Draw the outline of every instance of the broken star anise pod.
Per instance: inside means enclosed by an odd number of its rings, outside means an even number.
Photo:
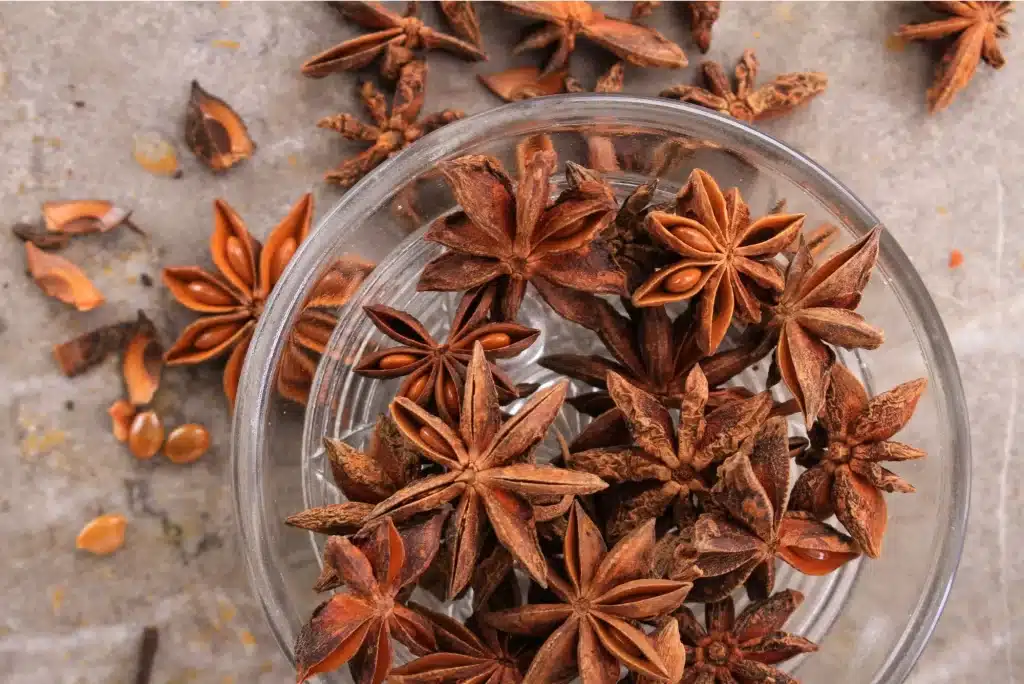
[[[495,73],[478,75],[478,79],[493,93],[507,102],[512,102],[537,97],[553,95],[565,92],[565,71],[555,71],[544,75],[537,67],[517,67]]]
[[[947,107],[972,78],[980,61],[984,61],[996,70],[1004,67],[1005,59],[998,41],[1009,36],[1007,21],[1009,13],[1013,11],[1012,2],[970,1],[966,2],[924,2],[933,10],[950,15],[946,18],[926,23],[903,25],[895,35],[906,40],[937,40],[956,35],[956,39],[948,47],[937,68],[934,82],[927,92],[927,101],[931,114]]]
[[[463,112],[455,110],[445,110],[419,118],[423,106],[427,66],[425,62],[413,61],[402,67],[389,114],[386,99],[371,82],[363,82],[360,86],[360,96],[374,124],[365,124],[353,115],[345,113],[324,117],[317,123],[317,127],[334,130],[348,140],[372,143],[370,147],[325,173],[325,179],[344,187],[350,186],[388,158],[434,130],[463,117]]]
[[[616,409],[621,415],[632,438],[630,442],[574,451],[570,456],[569,467],[593,473],[614,486],[609,492],[619,494],[605,522],[606,532],[610,538],[616,539],[652,518],[658,518],[675,506],[686,507],[691,494],[707,491],[714,477],[711,467],[734,453],[757,432],[768,416],[772,404],[770,394],[763,392],[748,399],[730,402],[705,415],[709,387],[700,366],[696,366],[688,375],[681,400],[680,421],[676,427],[668,409],[655,397],[613,372],[608,372],[607,385]],[[577,448],[591,439],[591,433],[608,433],[612,417],[605,415],[592,422],[574,443]],[[594,442],[604,441],[595,436]]]
[[[459,418],[465,370],[475,342],[482,344],[501,402],[511,401],[519,396],[515,384],[491,361],[514,357],[530,346],[538,338],[539,331],[512,322],[487,322],[494,297],[494,287],[484,287],[467,293],[463,296],[450,326],[447,338],[442,342],[436,341],[418,319],[408,314],[382,305],[366,306],[365,311],[379,331],[402,345],[370,353],[361,358],[353,370],[356,374],[381,379],[406,377],[396,396],[409,398],[424,408],[440,416],[449,424],[456,424]]]
[[[418,2],[409,2],[405,16],[396,14],[377,2],[352,1],[330,3],[344,18],[374,31],[338,44],[306,61],[302,66],[302,74],[318,79],[336,71],[357,70],[369,64],[379,56],[384,55],[380,72],[391,80],[397,77],[401,68],[413,60],[413,51],[439,49],[468,60],[486,59],[486,55],[475,45],[424,25],[418,17]]]
[[[790,489],[790,470],[787,425],[784,418],[771,418],[763,424],[754,437],[745,441],[739,451],[722,463],[717,470],[718,479],[710,493],[711,504],[697,521],[693,531],[693,546],[699,554],[696,563],[704,576],[695,582],[691,599],[707,602],[720,601],[745,582],[748,594],[754,600],[766,598],[773,591],[775,580],[775,558],[779,558],[806,575],[826,575],[859,555],[858,547],[852,539],[803,512],[787,511]]]
[[[199,266],[163,268],[162,279],[176,300],[188,308],[205,315],[185,328],[165,356],[167,365],[193,365],[230,353],[223,375],[223,389],[233,407],[243,363],[258,319],[262,314],[265,302],[297,248],[309,232],[313,211],[313,198],[307,193],[292,208],[287,216],[273,229],[264,245],[252,238],[238,214],[222,199],[214,201],[214,227],[210,242],[210,253],[220,276],[210,273]]]
[[[190,98],[186,108],[185,127],[185,141],[197,158],[215,172],[225,171],[251,156],[255,148],[245,123],[232,107],[223,100],[205,91],[194,79],[191,84]]]
[[[651,211],[646,218],[647,229],[655,240],[683,258],[655,273],[633,293],[632,299],[635,306],[655,306],[697,297],[697,344],[708,354],[715,352],[729,329],[734,317],[749,324],[761,321],[761,302],[756,294],[761,290],[781,292],[784,285],[782,274],[772,260],[798,237],[804,218],[804,214],[769,214],[751,222],[749,209],[736,187],[723,193],[714,179],[702,169],[695,169],[677,199],[677,213]]]
[[[497,312],[502,320],[515,320],[529,282],[533,284],[548,302],[565,288],[604,294],[624,294],[624,276],[603,246],[592,241],[614,219],[618,206],[611,187],[595,173],[569,162],[565,171],[569,187],[548,207],[551,174],[556,162],[554,153],[542,148],[531,154],[516,188],[498,160],[487,156],[467,156],[441,163],[440,168],[462,210],[437,219],[428,229],[425,239],[445,245],[450,250],[426,264],[416,289],[423,291],[462,291],[493,282],[498,284]]]
[[[732,598],[705,605],[705,626],[701,626],[693,612],[684,605],[674,615],[686,652],[686,675],[681,682],[688,684],[797,684],[797,680],[774,666],[800,654],[817,651],[817,645],[803,637],[782,631],[784,624],[803,601],[803,595],[798,591],[787,589],[762,600],[751,603],[737,616]]]
[[[332,671],[348,662],[355,684],[381,684],[391,670],[393,651],[392,636],[418,656],[436,651],[436,643],[430,621],[404,605],[398,596],[402,589],[416,581],[430,565],[438,551],[445,513],[441,512],[424,521],[399,531],[390,518],[383,518],[371,524],[351,539],[334,535],[328,539],[325,555],[327,562],[344,581],[344,588],[315,609],[311,618],[300,630],[294,649],[299,683],[317,674]]]
[[[700,67],[708,88],[688,85],[677,85],[662,91],[659,96],[677,99],[708,108],[743,121],[752,122],[786,114],[824,91],[827,85],[827,76],[820,72],[804,72],[781,74],[769,83],[755,88],[758,63],[753,50],[747,49],[735,68],[736,86],[734,91],[722,66],[715,61],[704,61]]]
[[[546,498],[588,494],[604,489],[607,485],[594,475],[534,464],[533,449],[544,437],[564,402],[567,380],[535,393],[516,414],[503,423],[494,380],[480,342],[475,342],[465,384],[463,404],[457,431],[406,397],[398,396],[391,404],[391,414],[403,435],[420,449],[426,458],[443,467],[445,472],[419,479],[374,507],[372,517],[389,515],[399,520],[452,503],[456,508],[452,521],[452,565],[447,594],[451,600],[468,585],[480,557],[482,541],[489,527],[500,542],[541,586],[546,586],[546,566],[537,535],[534,503]]]
[[[530,636],[549,635],[535,656],[523,680],[524,684],[548,684],[576,670],[584,684],[609,684],[617,682],[623,665],[633,672],[662,682],[668,679],[670,671],[654,642],[632,622],[664,616],[681,605],[691,586],[691,581],[649,578],[655,541],[654,520],[649,521],[624,538],[609,551],[598,528],[577,502],[572,507],[563,546],[565,576],[553,567],[548,570],[549,588],[559,603],[531,603],[515,608],[483,614],[484,623],[505,632]]]
[[[582,36],[626,61],[637,66],[677,68],[686,66],[687,60],[681,48],[653,29],[640,25],[606,16],[586,2],[577,0],[552,2],[502,2],[503,6],[514,13],[545,22],[543,26],[530,32],[513,50],[513,55],[558,43],[543,72],[548,73],[565,67],[574,48],[577,36]]]
[[[868,556],[879,557],[887,521],[887,507],[882,492],[913,493],[914,487],[880,464],[885,461],[903,461],[925,457],[924,451],[889,439],[908,423],[927,384],[924,378],[902,384],[873,398],[869,397],[861,382],[842,364],[836,363],[831,370],[831,379],[821,417],[810,432],[811,447],[799,455],[797,461],[808,468],[798,479],[791,494],[793,507],[810,512],[820,519],[835,515]]]
[[[823,407],[835,353],[828,345],[850,348],[875,349],[884,342],[884,334],[881,330],[870,325],[855,311],[877,260],[881,229],[880,225],[852,245],[838,252],[815,268],[810,247],[802,240],[786,271],[785,286],[779,302],[771,308],[766,324],[770,332],[770,341],[777,341],[774,362],[780,375],[803,411],[807,428],[811,426]]]
[[[712,35],[712,29],[720,14],[721,4],[720,0],[690,0],[684,4],[690,17],[691,33],[694,41],[702,53],[707,53],[710,47]]]

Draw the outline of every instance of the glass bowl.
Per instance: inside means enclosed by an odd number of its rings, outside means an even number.
[[[247,357],[238,393],[232,444],[232,486],[243,549],[251,581],[281,647],[291,659],[296,633],[322,598],[310,589],[318,575],[323,538],[283,525],[284,517],[307,508],[343,500],[328,473],[321,445],[324,435],[342,438],[357,447],[364,446],[375,417],[387,407],[399,381],[377,382],[351,374],[351,361],[386,340],[360,312],[365,303],[382,303],[412,312],[435,334],[444,335],[456,296],[414,292],[419,269],[442,248],[419,239],[425,225],[454,208],[454,199],[433,169],[439,161],[467,154],[498,156],[514,176],[516,144],[528,136],[545,133],[552,140],[562,168],[567,160],[586,165],[599,158],[620,199],[654,175],[660,179],[659,192],[669,199],[696,166],[707,170],[725,187],[737,186],[757,217],[785,198],[788,211],[807,213],[806,229],[827,221],[841,228],[837,246],[848,244],[879,223],[877,217],[824,169],[786,146],[734,120],[669,100],[589,94],[531,100],[504,106],[448,125],[377,168],[341,199],[299,249],[268,302]],[[948,337],[924,285],[893,237],[884,234],[878,264],[858,311],[886,332],[886,345],[872,352],[840,352],[841,359],[862,378],[872,395],[919,376],[928,378],[928,389],[899,439],[928,451],[927,459],[899,464],[899,473],[917,486],[916,494],[887,496],[890,520],[882,558],[856,561],[827,577],[811,578],[780,569],[777,586],[798,588],[807,598],[786,628],[818,642],[821,652],[786,665],[806,682],[903,682],[926,644],[946,600],[961,553],[968,507],[970,460],[967,416],[959,375]],[[287,399],[278,392],[278,376],[289,373],[285,350],[313,287],[338,260],[356,256],[379,264],[343,310],[319,363],[310,360],[307,376],[313,375],[307,407]],[[543,331],[539,342],[502,366],[518,382],[547,382],[555,377],[535,363],[541,353],[598,351],[596,335],[554,318],[531,289],[519,321]],[[566,404],[555,427],[573,436],[586,420]],[[753,387],[764,379],[764,362],[733,381]],[[351,681],[345,667],[329,681]],[[466,610],[465,602],[448,607],[455,613]],[[576,382],[571,392],[588,391]]]

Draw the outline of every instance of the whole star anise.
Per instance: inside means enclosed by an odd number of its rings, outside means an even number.
[[[700,625],[692,611],[686,605],[673,615],[678,624],[679,634],[685,646],[687,663],[686,675],[683,680],[686,684],[797,684],[797,680],[773,666],[802,653],[815,652],[819,647],[806,638],[782,631],[784,624],[803,601],[803,595],[798,591],[786,589],[764,600],[752,602],[737,616],[732,598],[705,605],[705,627]]]
[[[811,426],[823,407],[835,353],[828,345],[850,348],[875,349],[885,340],[883,332],[867,323],[855,312],[877,259],[881,229],[880,225],[852,245],[836,253],[816,268],[809,245],[802,242],[787,268],[784,289],[778,303],[771,308],[767,323],[771,342],[777,341],[774,362],[780,376],[794,396],[804,414],[807,427]]]
[[[302,66],[302,74],[319,79],[333,72],[361,69],[382,54],[381,73],[392,80],[399,74],[399,70],[413,59],[413,51],[439,49],[468,60],[486,60],[486,55],[475,45],[426,26],[418,16],[418,2],[410,2],[404,16],[391,12],[379,3],[350,0],[330,3],[344,18],[375,31],[340,43],[306,61]]]
[[[373,121],[372,125],[365,124],[351,114],[345,113],[324,117],[317,123],[317,127],[334,130],[348,140],[368,142],[373,144],[367,149],[325,174],[325,179],[344,187],[350,186],[392,155],[397,153],[428,133],[465,116],[462,111],[445,110],[419,118],[424,99],[427,64],[421,61],[413,61],[402,67],[389,114],[385,98],[371,82],[363,82],[360,86],[360,96]]]
[[[787,511],[790,488],[789,452],[786,420],[782,418],[772,418],[763,424],[755,436],[745,441],[740,450],[718,467],[718,479],[710,493],[711,506],[698,520],[693,532],[693,545],[699,554],[696,564],[704,576],[695,582],[692,599],[708,602],[722,600],[744,582],[751,599],[763,599],[770,595],[774,587],[776,556],[802,573],[810,575],[825,575],[858,556],[859,551],[854,541],[828,525],[803,512]]]
[[[544,74],[565,67],[574,48],[577,36],[586,38],[626,61],[637,66],[677,68],[687,66],[686,57],[681,48],[653,29],[606,16],[586,2],[577,0],[553,2],[502,2],[503,6],[515,13],[545,22],[544,26],[532,32],[513,49],[514,54],[544,48],[556,42],[557,46],[547,63]]]
[[[713,178],[702,169],[695,169],[677,199],[677,213],[653,211],[647,215],[646,226],[655,240],[683,257],[680,261],[659,270],[633,293],[632,300],[635,306],[654,306],[701,296],[697,303],[698,330],[697,343],[707,354],[716,351],[735,317],[744,322],[756,323],[761,320],[761,302],[756,295],[759,290],[782,291],[784,283],[781,273],[771,261],[798,236],[804,219],[804,214],[769,214],[751,223],[749,209],[736,187],[723,194]]]
[[[449,599],[457,595],[468,585],[480,555],[482,540],[488,528],[540,585],[546,586],[546,565],[538,541],[534,504],[538,499],[594,493],[608,486],[595,475],[535,464],[531,452],[548,431],[564,400],[567,381],[539,391],[514,415],[503,423],[497,392],[481,343],[475,342],[468,370],[459,425],[457,431],[406,397],[397,397],[391,405],[391,413],[403,436],[417,446],[426,458],[443,467],[446,472],[419,479],[374,507],[371,517],[390,515],[399,521],[457,500],[452,541],[453,565],[448,584]]]
[[[359,375],[383,379],[407,376],[396,396],[409,398],[428,410],[440,415],[449,425],[458,422],[466,365],[469,361],[474,343],[481,342],[489,362],[488,366],[499,394],[499,400],[506,402],[518,397],[519,393],[513,381],[490,360],[514,357],[530,346],[538,338],[539,331],[515,323],[487,322],[494,298],[494,287],[485,287],[465,293],[454,316],[445,342],[437,342],[416,318],[406,313],[380,305],[366,306],[365,311],[379,331],[403,345],[370,353],[361,358],[353,370]]]
[[[325,554],[328,563],[344,581],[345,589],[318,606],[297,637],[294,650],[299,683],[317,674],[334,670],[348,662],[353,679],[357,684],[380,684],[388,676],[392,661],[392,636],[419,656],[436,651],[433,628],[429,620],[402,604],[399,593],[422,575],[437,554],[445,513],[439,513],[400,532],[389,517],[377,520],[351,539],[338,536],[329,538]]]
[[[883,536],[887,525],[887,507],[882,492],[914,492],[914,487],[894,473],[881,466],[882,461],[903,461],[925,457],[924,451],[889,439],[908,423],[927,384],[925,378],[907,382],[873,398],[869,397],[861,382],[843,364],[837,363],[831,368],[831,379],[821,417],[811,432],[811,448],[799,455],[797,461],[808,468],[798,479],[791,494],[794,508],[805,510],[822,519],[835,515],[868,556],[875,558],[880,556]]]
[[[635,530],[608,551],[600,531],[577,502],[571,510],[563,547],[566,578],[553,567],[548,570],[549,588],[560,603],[532,603],[516,608],[487,613],[482,617],[485,623],[502,631],[531,636],[550,634],[535,656],[523,680],[524,684],[548,684],[577,670],[584,684],[601,684],[618,681],[621,665],[636,673],[664,682],[669,676],[669,667],[650,638],[630,621],[651,619],[667,614],[682,604],[691,586],[691,582],[649,578],[655,539],[653,520]]]
[[[698,365],[686,377],[685,392],[682,396],[679,426],[674,426],[670,412],[656,398],[613,372],[607,374],[608,389],[629,430],[632,441],[572,452],[569,461],[570,467],[593,473],[612,485],[633,484],[616,501],[605,523],[607,536],[616,539],[652,518],[660,517],[673,506],[686,506],[690,493],[707,491],[715,474],[708,469],[734,453],[758,431],[771,409],[771,397],[766,391],[748,399],[728,403],[705,416],[709,388],[703,373]],[[607,432],[609,416],[592,422],[576,442],[577,447],[589,439],[588,430]]]
[[[722,66],[715,61],[704,61],[700,67],[708,89],[690,85],[677,85],[662,91],[659,96],[677,99],[711,109],[743,121],[752,122],[786,114],[824,91],[827,85],[827,76],[820,72],[804,72],[781,74],[767,84],[754,88],[759,64],[753,50],[747,49],[735,68],[736,86],[734,91]]]
[[[558,296],[562,287],[602,294],[624,294],[624,276],[602,245],[591,242],[614,218],[618,207],[612,189],[598,175],[569,162],[565,171],[569,186],[549,208],[550,179],[556,160],[553,153],[542,148],[531,155],[516,188],[496,158],[484,156],[466,156],[442,163],[440,168],[462,210],[440,218],[429,227],[425,239],[442,244],[450,249],[426,265],[417,286],[419,290],[461,291],[493,282],[498,283],[498,309],[503,320],[515,320],[528,284],[532,282],[545,299]]]
[[[165,356],[167,365],[186,365],[197,364],[231,352],[223,376],[223,388],[229,402],[233,407],[242,366],[256,323],[263,311],[264,303],[296,249],[308,233],[313,213],[313,198],[306,193],[269,235],[265,246],[251,237],[240,217],[223,199],[214,201],[214,227],[210,242],[211,257],[222,278],[199,267],[170,267],[163,269],[162,280],[176,300],[188,308],[206,315],[187,326]]]
[[[980,61],[984,61],[995,69],[1000,69],[1006,62],[997,40],[1008,37],[1007,17],[1013,11],[1012,2],[969,1],[965,2],[930,2],[924,3],[935,11],[950,15],[948,18],[920,24],[902,25],[895,35],[906,40],[936,40],[956,35],[956,40],[952,42],[944,54],[937,68],[934,82],[927,92],[927,100],[930,112],[934,113],[947,107],[972,78]]]

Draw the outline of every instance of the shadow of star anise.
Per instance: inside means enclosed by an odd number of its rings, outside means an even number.
[[[424,238],[447,246],[450,250],[426,264],[416,289],[423,291],[462,291],[493,282],[499,286],[497,308],[503,320],[515,320],[528,284],[532,283],[546,300],[557,297],[564,288],[603,294],[624,294],[624,276],[603,246],[592,241],[614,219],[618,206],[611,187],[595,173],[570,162],[566,166],[567,188],[550,207],[550,177],[556,162],[554,152],[540,147],[528,158],[516,188],[498,160],[485,156],[467,156],[441,163],[440,168],[462,210],[434,221]]]
[[[254,330],[267,298],[298,246],[308,234],[313,213],[313,197],[306,193],[271,233],[265,245],[251,237],[241,218],[223,199],[214,201],[214,228],[210,240],[210,252],[220,277],[199,267],[170,267],[163,269],[162,278],[174,298],[187,308],[205,315],[186,327],[165,355],[167,365],[193,365],[230,353],[223,375],[223,391],[233,408],[242,367]]]
[[[535,393],[518,412],[503,423],[496,389],[481,345],[477,341],[470,361],[458,431],[405,397],[397,397],[391,405],[391,413],[401,433],[421,450],[425,457],[443,467],[446,472],[417,480],[374,507],[372,517],[388,515],[399,521],[453,502],[456,508],[452,523],[452,568],[449,579],[448,598],[456,596],[468,585],[480,555],[482,539],[489,526],[501,543],[541,586],[546,585],[546,564],[538,540],[534,503],[545,498],[594,493],[608,486],[595,475],[534,464],[533,449],[543,439],[564,401],[567,380]]]
[[[318,606],[297,637],[294,650],[299,683],[317,674],[332,671],[349,662],[353,680],[358,684],[381,684],[391,669],[393,649],[392,636],[419,656],[434,652],[437,646],[430,621],[404,605],[398,597],[401,590],[415,582],[432,562],[440,546],[440,538],[446,512],[434,514],[425,521],[399,531],[389,517],[377,520],[351,539],[335,536],[328,539],[325,560],[344,581],[345,589]]]
[[[826,575],[859,555],[859,549],[852,539],[806,513],[787,510],[790,488],[789,445],[785,418],[771,418],[762,425],[754,437],[746,440],[739,451],[718,467],[716,482],[710,493],[710,504],[698,520],[693,532],[694,546],[699,555],[696,564],[703,574],[695,583],[691,599],[707,602],[722,600],[744,582],[751,599],[763,599],[770,595],[774,588],[776,556],[807,575]]]
[[[666,644],[657,644],[632,622],[653,619],[667,614],[681,605],[691,586],[690,581],[659,579],[649,579],[655,539],[654,520],[635,530],[608,551],[601,533],[577,502],[571,511],[564,546],[565,577],[553,567],[548,569],[549,589],[559,603],[531,603],[515,608],[483,614],[484,623],[505,632],[530,636],[549,635],[535,656],[523,680],[524,684],[544,684],[561,680],[569,672],[578,670],[584,684],[604,684],[618,682],[621,666],[663,682],[678,665],[680,645],[673,657],[663,659]]]
[[[366,306],[365,311],[379,331],[403,345],[367,354],[355,365],[354,372],[362,376],[385,379],[407,376],[396,396],[409,398],[424,408],[441,416],[448,424],[456,424],[459,418],[466,365],[469,361],[474,343],[481,342],[502,404],[520,396],[513,381],[493,363],[494,359],[512,358],[530,346],[538,338],[539,331],[515,323],[487,321],[494,298],[494,287],[485,287],[466,293],[461,299],[444,342],[437,342],[416,318],[406,313],[380,305]]]
[[[612,412],[617,412],[625,422],[632,439],[625,444],[621,442],[572,452],[569,463],[571,467],[593,473],[612,485],[611,492],[626,483],[635,484],[614,503],[605,523],[607,535],[614,540],[651,519],[660,517],[673,506],[686,504],[691,493],[707,491],[713,481],[713,466],[734,453],[757,432],[767,417],[772,404],[770,395],[765,391],[749,399],[728,403],[705,416],[708,388],[703,372],[696,366],[686,377],[685,393],[681,397],[680,421],[676,427],[668,409],[656,398],[613,372],[607,374],[608,388],[616,407],[590,424],[577,439],[574,445],[604,441],[592,433],[608,434]]]
[[[882,539],[887,525],[887,507],[882,492],[914,492],[913,486],[880,464],[885,461],[903,461],[925,457],[925,451],[889,439],[908,423],[927,384],[925,378],[908,382],[870,399],[863,385],[844,365],[838,363],[832,367],[830,383],[821,417],[811,432],[811,448],[798,455],[798,462],[809,468],[798,478],[791,495],[793,508],[808,511],[820,520],[835,515],[868,556],[875,558],[881,554]]]
[[[737,616],[732,598],[705,605],[705,626],[701,626],[690,609],[684,605],[674,616],[686,651],[686,672],[682,684],[798,684],[794,678],[773,666],[800,654],[814,652],[819,648],[806,638],[781,631],[784,624],[804,600],[801,592],[786,589],[764,600],[752,602]]]
[[[324,117],[317,123],[317,127],[334,130],[348,140],[372,143],[370,147],[324,174],[326,180],[345,187],[352,185],[393,154],[397,153],[428,133],[463,117],[463,112],[456,110],[445,110],[419,118],[423,106],[427,65],[421,61],[413,61],[402,67],[389,114],[385,98],[370,81],[360,84],[360,96],[373,121],[372,125],[365,124],[353,115],[346,113]]]

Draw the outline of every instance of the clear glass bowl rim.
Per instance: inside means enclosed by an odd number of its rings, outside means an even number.
[[[281,632],[284,617],[271,592],[273,570],[257,560],[264,535],[251,511],[262,510],[263,474],[251,457],[263,447],[263,432],[275,386],[275,368],[292,316],[316,277],[330,262],[340,229],[358,230],[359,218],[372,214],[392,198],[394,191],[467,146],[493,136],[507,136],[512,129],[527,134],[590,123],[597,119],[622,125],[671,129],[698,137],[725,138],[785,167],[785,175],[845,217],[848,225],[869,228],[881,221],[843,185],[814,161],[780,142],[740,122],[700,108],[665,99],[610,94],[580,94],[545,97],[508,104],[462,119],[434,132],[380,165],[341,197],[300,246],[271,295],[258,324],[244,364],[233,421],[230,466],[231,495],[246,568],[252,588],[284,653],[290,653],[291,638]],[[906,679],[930,638],[952,587],[965,539],[969,504],[971,463],[969,425],[963,389],[951,342],[925,285],[896,240],[886,231],[881,240],[881,259],[895,266],[889,284],[912,308],[930,345],[921,350],[933,372],[941,377],[952,442],[951,516],[942,550],[910,622],[875,682],[899,683]]]

